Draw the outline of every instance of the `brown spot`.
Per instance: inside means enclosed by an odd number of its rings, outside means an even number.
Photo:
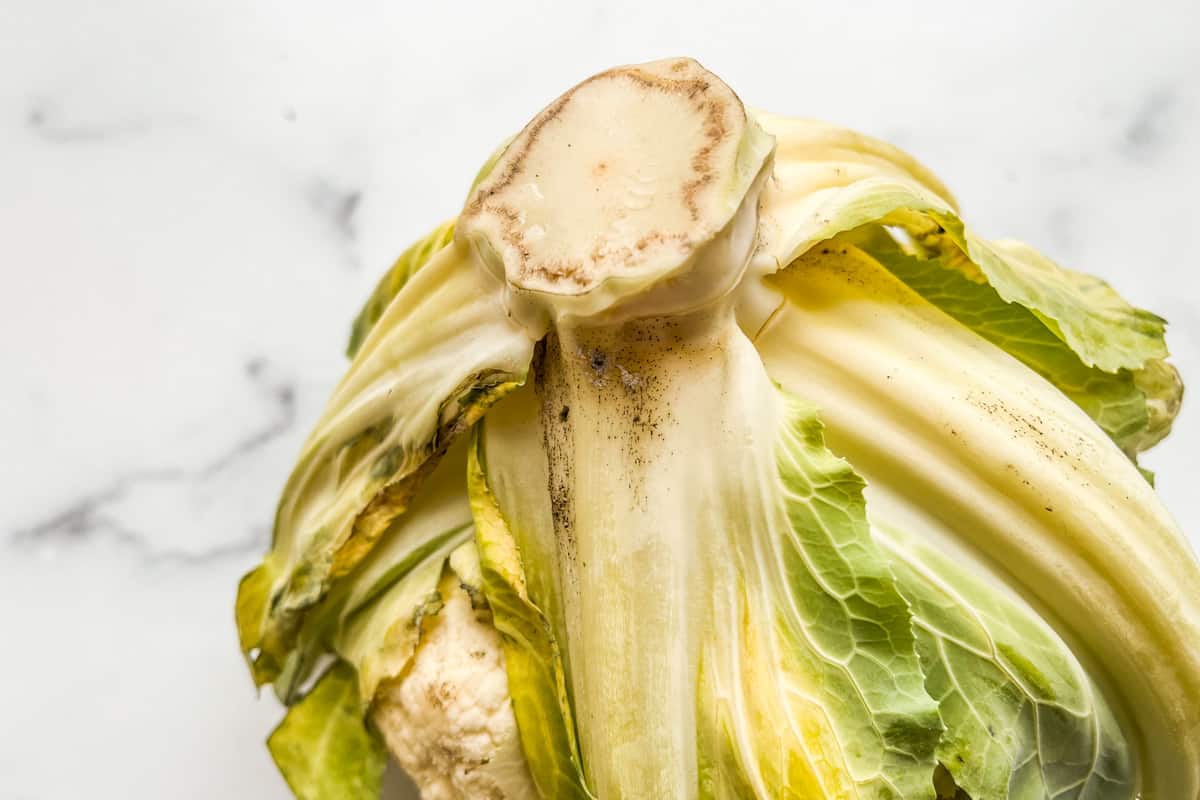
[[[691,242],[689,236],[683,233],[665,234],[658,231],[653,231],[641,237],[635,244],[635,248],[640,251],[644,250],[653,244],[663,244],[670,241],[678,242],[681,246],[681,250],[685,252],[691,247]]]
[[[506,372],[487,368],[468,376],[454,391],[440,409],[439,416],[443,419],[432,441],[425,444],[415,456],[416,464],[410,471],[382,487],[353,520],[348,536],[335,552],[329,575],[334,579],[342,577],[350,571],[367,555],[394,520],[404,513],[427,477],[431,474],[453,441],[482,417],[489,407],[516,386]],[[318,542],[310,546],[310,552],[320,552],[315,549]]]
[[[623,263],[628,263],[632,258],[634,250],[627,246],[614,247],[608,242],[600,238],[595,244],[589,254],[593,263],[598,264],[615,259]]]
[[[700,190],[713,181],[715,173],[711,160],[712,151],[727,135],[723,114],[723,105],[715,100],[709,100],[700,106],[706,115],[707,131],[710,141],[693,156],[692,167],[697,177],[684,185],[684,200],[694,221],[700,217],[696,197]]]
[[[447,682],[442,682],[429,685],[425,691],[426,697],[432,707],[438,709],[445,709],[456,696],[456,690],[454,686]]]
[[[549,261],[537,264],[530,264],[527,260],[523,263],[520,273],[523,277],[537,276],[555,282],[568,282],[581,287],[587,284],[587,279],[582,262],[571,260],[573,261]]]
[[[529,251],[524,241],[524,235],[520,229],[521,215],[513,209],[504,205],[496,204],[490,206],[486,209],[497,216],[501,220],[502,236],[504,241],[519,252],[523,263],[529,259]]]
[[[558,337],[552,333],[537,346],[532,366],[535,388],[541,404],[541,425],[544,451],[547,457],[547,488],[555,531],[568,565],[572,563],[575,546],[573,527],[574,516],[573,487],[573,426],[576,420],[569,414],[569,406],[560,402],[570,396],[559,361],[563,356]],[[558,407],[557,414],[550,410]]]

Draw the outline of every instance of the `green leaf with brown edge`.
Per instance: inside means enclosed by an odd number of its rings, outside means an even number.
[[[442,404],[439,416],[450,421],[439,429],[432,444],[436,451],[417,471],[383,488],[357,516],[349,538],[335,553],[331,576],[336,579],[346,574],[362,560],[397,517],[405,512],[427,474],[431,472],[450,445],[484,416],[489,408],[524,382],[509,380],[509,373],[490,370],[470,377],[453,397]]]
[[[286,485],[278,509],[268,569],[246,585],[262,596],[242,595],[242,649],[251,659],[257,684],[271,682],[285,670],[309,610],[321,603],[336,582],[350,574],[408,508],[446,450],[504,393],[523,382],[532,356],[533,340],[525,328],[507,316],[500,297],[503,286],[477,268],[464,250],[452,245],[443,249],[405,285],[363,343],[307,443]]]

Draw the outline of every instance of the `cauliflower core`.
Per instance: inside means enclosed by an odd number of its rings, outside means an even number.
[[[440,612],[424,620],[421,639],[407,672],[379,689],[372,715],[392,754],[420,788],[423,800],[520,800],[537,797],[520,745],[509,694],[500,639],[487,610],[473,608],[471,597],[449,572],[439,587],[444,604]]]

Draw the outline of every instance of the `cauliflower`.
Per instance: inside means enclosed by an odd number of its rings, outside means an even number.
[[[546,107],[481,169],[460,214],[405,252],[377,287],[355,328],[351,365],[304,448],[279,504],[271,553],[238,587],[238,634],[254,675],[291,706],[269,746],[299,800],[376,800],[389,747],[422,785],[425,797],[693,800],[697,798],[1050,798],[1200,800],[1200,566],[1134,459],[1169,432],[1183,388],[1167,357],[1163,319],[1128,304],[1103,281],[1060,267],[1024,243],[986,239],[963,219],[946,187],[906,153],[848,129],[748,110],[732,89],[691,59],[614,68],[583,81]],[[329,654],[338,660],[305,692]]]
[[[439,613],[424,620],[421,639],[408,669],[400,677],[381,686],[374,705],[373,719],[392,754],[420,788],[423,800],[520,800],[537,797],[520,745],[508,690],[501,643],[488,610],[472,606],[472,597],[449,571],[438,588],[445,603]]]

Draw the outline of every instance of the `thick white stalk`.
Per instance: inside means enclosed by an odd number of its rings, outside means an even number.
[[[692,450],[697,440],[723,421],[731,376],[722,346],[723,335],[738,333],[729,320],[707,314],[695,319],[646,321],[615,329],[571,329],[549,344],[539,380],[552,505],[574,701],[584,761],[593,790],[602,798],[689,798],[697,792],[697,675],[702,633],[710,621],[708,567],[714,555],[703,515],[714,500],[705,494],[717,483],[695,472],[720,468]]]

